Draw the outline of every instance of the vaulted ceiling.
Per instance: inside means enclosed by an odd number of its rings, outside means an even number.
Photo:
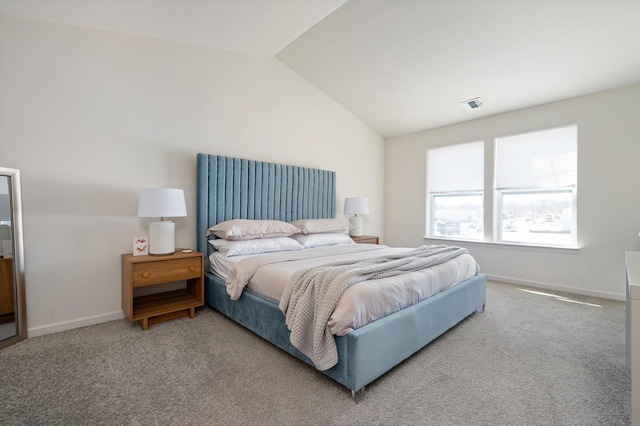
[[[34,19],[140,35],[273,56],[294,70],[385,137],[405,134],[503,112],[640,83],[640,0],[614,1],[415,1],[393,0],[362,1],[324,0],[247,0],[243,1],[111,0],[0,0],[0,13]],[[461,102],[476,97],[483,99],[484,107],[471,110],[462,106]]]

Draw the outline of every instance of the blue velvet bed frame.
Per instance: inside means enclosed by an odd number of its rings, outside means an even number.
[[[213,155],[197,154],[197,248],[208,256],[213,250],[205,235],[207,229],[217,223],[236,218],[292,221],[307,218],[332,218],[335,214],[335,172]],[[336,338],[339,357],[339,363],[323,373],[350,389],[354,396],[367,385],[476,311],[484,308],[486,297],[486,278],[482,275],[478,275],[460,284],[410,307]],[[209,262],[205,261],[205,303],[282,349],[313,366],[312,362],[290,343],[288,330],[277,302],[246,290],[237,301],[231,301],[226,292],[224,281],[208,272]]]

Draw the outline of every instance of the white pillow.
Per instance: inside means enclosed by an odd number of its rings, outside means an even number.
[[[295,226],[286,222],[275,220],[261,220],[235,219],[219,223],[208,229],[206,235],[209,236],[213,234],[220,238],[228,240],[246,240],[264,238],[285,237],[301,231]]]
[[[349,222],[343,219],[334,218],[332,219],[307,219],[294,221],[290,223],[298,228],[305,234],[324,233],[341,232],[343,233],[348,231],[353,228]]]
[[[323,246],[342,244],[354,244],[354,242],[348,235],[340,233],[324,233],[320,234],[307,234],[309,235],[298,234],[292,235],[290,238],[294,239],[304,246],[304,248],[309,248]]]
[[[273,238],[267,238],[248,240],[240,240],[236,241],[220,239],[209,240],[209,243],[218,251],[226,257],[273,252],[284,251],[299,250],[305,248],[297,241],[288,237],[277,237]]]

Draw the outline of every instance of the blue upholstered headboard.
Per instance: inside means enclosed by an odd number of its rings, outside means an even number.
[[[331,171],[221,156],[199,153],[197,159],[197,249],[208,256],[212,251],[212,247],[207,241],[206,230],[217,223],[232,219],[261,219],[289,221],[312,218],[333,218],[335,214],[335,172]]]

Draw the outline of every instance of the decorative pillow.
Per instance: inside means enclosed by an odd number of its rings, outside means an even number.
[[[218,239],[209,240],[209,243],[218,251],[226,257],[274,252],[283,251],[299,250],[305,248],[297,241],[288,237],[275,237],[273,238],[265,238],[249,240],[240,240],[234,241],[230,240]]]
[[[349,222],[343,219],[334,218],[332,219],[307,219],[294,221],[290,223],[298,228],[305,234],[323,233],[346,232],[353,228]]]
[[[304,248],[309,248],[323,246],[342,244],[354,244],[354,242],[348,235],[341,233],[320,233],[316,234],[295,234],[289,238],[294,239],[304,246]]]
[[[301,231],[295,226],[286,222],[274,220],[261,220],[235,219],[219,223],[207,230],[206,236],[215,235],[219,238],[230,240],[245,240],[288,236]]]

